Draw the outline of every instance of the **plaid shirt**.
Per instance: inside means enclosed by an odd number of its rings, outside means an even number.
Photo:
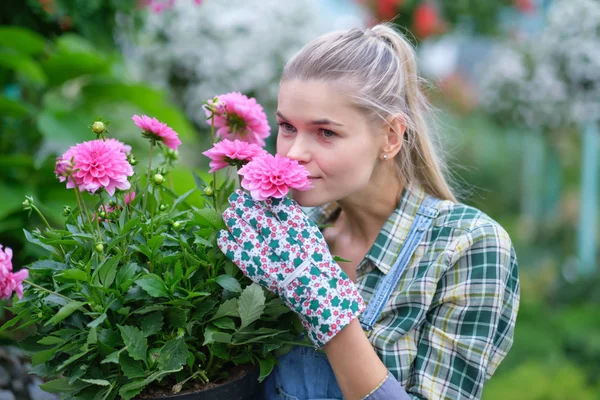
[[[449,201],[441,201],[437,206],[439,213],[403,272],[399,283],[387,303],[369,338],[379,356],[388,369],[404,387],[411,399],[481,399],[484,382],[490,378],[511,347],[520,294],[516,256],[509,236],[499,224],[477,209]],[[387,220],[370,250],[357,268],[357,284],[367,304],[375,291],[379,277],[388,273],[398,255],[425,194],[420,187],[413,186],[404,192],[398,206]],[[326,223],[338,207],[334,202],[324,206],[308,209],[307,213],[319,225]]]

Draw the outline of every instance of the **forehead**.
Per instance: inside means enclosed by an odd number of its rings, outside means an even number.
[[[288,119],[297,120],[312,120],[322,118],[329,118],[344,123],[343,121],[349,122],[360,118],[359,114],[350,101],[349,91],[340,84],[309,80],[292,80],[283,82],[280,87],[278,99],[278,111]]]

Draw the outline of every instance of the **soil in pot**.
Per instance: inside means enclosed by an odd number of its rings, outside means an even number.
[[[163,381],[161,387],[146,388],[136,399],[143,400],[260,400],[259,392],[260,386],[258,381],[259,371],[259,367],[252,365],[245,366],[236,366],[229,370],[229,377],[223,380],[212,382],[205,384],[188,382],[183,390],[179,393],[173,394],[171,389],[175,382]]]

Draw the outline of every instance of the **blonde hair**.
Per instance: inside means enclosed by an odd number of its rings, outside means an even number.
[[[347,31],[328,33],[312,41],[297,53],[285,66],[281,81],[297,79],[342,82],[350,86],[355,105],[369,117],[379,118],[387,122],[389,117],[400,115],[404,119],[406,126],[403,145],[395,158],[398,175],[404,185],[419,183],[428,193],[441,199],[457,201],[449,183],[448,169],[428,122],[432,117],[432,110],[420,87],[422,81],[417,72],[415,50],[403,35],[388,24],[380,24],[364,31],[355,29]]]

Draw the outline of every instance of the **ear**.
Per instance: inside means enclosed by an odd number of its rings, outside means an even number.
[[[405,118],[399,114],[389,117],[384,124],[384,136],[382,146],[382,154],[387,154],[388,159],[393,159],[401,149],[406,128]]]

